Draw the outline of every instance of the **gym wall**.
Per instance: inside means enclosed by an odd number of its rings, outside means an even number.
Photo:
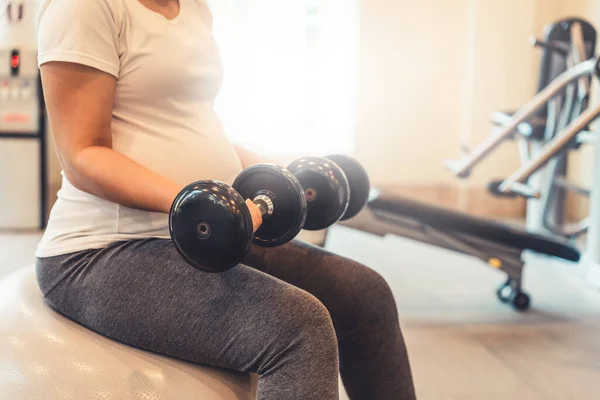
[[[442,159],[460,157],[459,142],[474,146],[490,134],[489,113],[495,110],[510,110],[529,100],[536,88],[539,53],[528,44],[528,37],[541,34],[541,27],[553,19],[538,24],[538,2],[527,0],[456,0],[451,2],[436,0],[411,1],[405,0],[371,0],[362,2],[359,98],[357,134],[357,156],[368,168],[375,182],[386,188],[436,203],[479,214],[498,216],[521,216],[524,211],[524,202],[517,200],[499,200],[487,194],[486,185],[491,177],[505,177],[518,166],[518,155],[512,143],[505,144],[502,149],[483,163],[468,180],[459,181],[442,167]]]

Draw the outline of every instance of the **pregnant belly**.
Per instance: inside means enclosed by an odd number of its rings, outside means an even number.
[[[115,140],[113,145],[116,150],[151,170],[181,184],[187,184],[201,180],[218,180],[231,184],[242,168],[239,158],[232,144],[222,135],[215,135],[211,136],[179,132],[179,134],[167,137],[155,135],[143,135],[139,134],[134,138],[125,138],[125,140]]]

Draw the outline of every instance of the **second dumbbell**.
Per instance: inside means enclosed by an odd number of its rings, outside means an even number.
[[[305,157],[294,162],[287,167],[289,171],[294,174],[304,189],[307,205],[307,218],[303,229],[310,230],[320,230],[325,229],[339,221],[350,219],[363,209],[368,199],[370,188],[369,178],[365,170],[357,161],[350,157],[341,155],[336,155],[325,158],[317,157]]]

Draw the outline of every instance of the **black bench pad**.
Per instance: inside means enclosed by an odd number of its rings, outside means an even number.
[[[529,233],[522,229],[490,220],[451,210],[396,196],[381,195],[369,201],[369,208],[375,212],[381,211],[416,220],[437,229],[447,231],[454,231],[472,235],[510,247],[521,249],[528,249],[540,253],[576,262],[580,260],[580,252],[566,243],[558,240],[540,235]]]

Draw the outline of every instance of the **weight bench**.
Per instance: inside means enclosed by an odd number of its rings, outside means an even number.
[[[580,261],[580,252],[564,242],[543,236],[529,233],[522,229],[447,209],[396,196],[378,195],[369,202],[368,208],[384,226],[385,232],[372,232],[380,234],[393,234],[473,256],[482,260],[492,267],[506,273],[508,280],[497,289],[497,295],[500,301],[511,304],[516,310],[523,311],[530,307],[530,298],[522,289],[522,274],[524,266],[522,254],[526,250],[574,262]]]
[[[530,39],[531,45],[542,49],[539,81],[537,93],[541,92],[555,79],[575,64],[580,63],[593,57],[596,44],[597,34],[595,28],[587,21],[577,18],[567,18],[550,25],[545,30],[544,39],[539,39],[534,37]],[[543,107],[527,120],[519,125],[516,131],[522,137],[532,141],[544,142],[552,138],[557,132],[555,118],[549,118],[552,110]],[[587,108],[587,93],[578,93],[585,98],[581,103],[570,99],[566,89],[562,94],[566,99],[562,105],[568,123]],[[518,110],[510,111],[496,111],[491,114],[490,120],[495,126],[502,127],[509,125]],[[592,79],[586,77],[586,91],[588,91]]]

